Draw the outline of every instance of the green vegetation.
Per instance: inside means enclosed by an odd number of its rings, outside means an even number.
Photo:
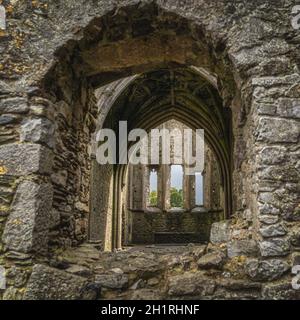
[[[150,206],[157,206],[157,191],[151,191],[150,193],[149,200]]]
[[[171,187],[170,193],[171,207],[179,207],[179,208],[183,207],[183,191],[184,190],[180,189],[179,190],[173,187],[172,189]]]
[[[177,208],[175,207],[182,208],[183,206],[183,191],[184,190],[180,189],[179,190],[173,187],[170,191],[170,203],[172,208]],[[157,206],[158,202],[157,203],[158,199],[157,191],[151,191],[149,195],[149,202],[150,206]]]

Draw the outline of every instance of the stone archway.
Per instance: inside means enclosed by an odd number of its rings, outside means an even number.
[[[294,40],[295,36],[289,25],[289,4],[278,13],[282,20],[281,30],[276,22],[269,18],[269,13],[263,9],[260,17],[258,4],[247,4],[244,9],[235,3],[231,4],[221,1],[215,4],[189,1],[125,1],[110,5],[103,1],[84,1],[73,6],[67,2],[40,9],[45,11],[52,20],[38,14],[34,15],[35,26],[21,36],[23,43],[22,51],[15,46],[19,41],[17,35],[6,39],[3,57],[5,65],[1,72],[6,78],[0,82],[2,123],[4,127],[0,156],[1,185],[4,189],[1,210],[1,259],[11,274],[11,284],[4,296],[22,297],[22,291],[35,263],[48,252],[49,261],[55,251],[82,243],[87,238],[87,225],[90,171],[90,135],[96,130],[98,113],[94,89],[121,78],[164,68],[195,66],[207,70],[212,79],[217,79],[218,91],[224,107],[231,108],[234,137],[232,170],[233,180],[232,190],[234,207],[233,211],[244,223],[235,227],[237,231],[228,245],[231,257],[243,255],[248,244],[259,243],[259,252],[250,277],[271,280],[280,278],[288,268],[299,245],[299,191],[297,186],[299,129],[299,58]],[[32,13],[29,4],[16,4],[11,17],[8,17],[8,31],[20,26]],[[264,285],[264,296],[276,296],[281,284],[275,283],[273,288]],[[21,289],[16,286],[16,274],[23,275]],[[288,288],[283,294],[292,294],[288,276],[285,281]],[[36,267],[32,276],[35,278],[40,267]],[[276,30],[276,38],[273,38],[270,30]],[[242,27],[235,26],[237,19]],[[263,5],[271,5],[265,0]],[[14,15],[22,18],[14,20]]]
[[[175,68],[171,69],[164,69],[147,73],[142,75],[127,79],[128,85],[124,87],[124,81],[104,87],[100,92],[106,92],[112,87],[119,86],[124,89],[108,95],[108,99],[101,100],[99,120],[99,128],[111,128],[118,133],[118,121],[128,121],[128,130],[135,128],[141,128],[148,131],[168,119],[178,119],[193,128],[203,128],[206,133],[206,140],[216,155],[221,170],[222,184],[225,194],[224,205],[224,216],[228,217],[232,214],[231,177],[231,121],[230,110],[223,107],[215,87],[205,80],[192,69]],[[107,227],[109,223],[111,229],[121,230],[122,214],[113,210],[109,212],[101,208],[110,206],[103,204],[103,198],[99,198],[99,194],[106,194],[107,185],[101,186],[101,177],[106,176],[109,166],[100,167],[94,160],[91,196],[90,230],[90,237],[94,240],[101,240],[106,243],[105,248],[110,247],[111,232],[107,233]],[[120,195],[125,181],[124,175],[125,171],[122,165],[120,169],[122,174],[117,173],[119,169],[115,168],[117,174],[113,175],[114,170],[111,165],[110,171],[114,181],[113,185],[118,187],[114,194]],[[120,200],[118,195],[116,200],[107,197],[107,201],[112,201],[110,208],[122,208],[123,204],[117,204]],[[113,240],[120,248],[122,240]],[[119,225],[111,226],[118,220]],[[106,224],[106,220],[111,222]],[[116,236],[118,232],[113,232]]]

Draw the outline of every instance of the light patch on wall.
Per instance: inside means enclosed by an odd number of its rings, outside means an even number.
[[[0,166],[0,175],[6,174],[7,173],[7,169],[3,166]]]
[[[6,281],[5,270],[1,265],[0,268],[0,290],[2,290],[6,289]]]
[[[196,173],[195,176],[195,202],[196,206],[203,206],[204,202],[203,195],[203,175],[200,173]]]
[[[6,12],[4,6],[0,5],[0,29],[2,30],[6,30]]]

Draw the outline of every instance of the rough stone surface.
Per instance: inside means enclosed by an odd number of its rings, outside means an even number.
[[[101,287],[111,289],[122,289],[128,286],[128,277],[127,275],[119,274],[104,274],[100,275],[100,274],[95,276],[95,282],[101,286]]]
[[[225,257],[223,253],[221,252],[211,252],[213,253],[208,253],[203,256],[199,259],[197,263],[200,269],[218,268],[222,268],[221,267],[224,262]]]
[[[293,299],[298,297],[290,286],[292,276],[287,272],[278,280],[261,280],[259,285],[244,274],[245,255],[268,261],[280,259],[288,264],[299,250],[299,226],[300,220],[299,197],[299,99],[300,85],[299,34],[291,25],[295,0],[227,1],[159,0],[11,1],[6,0],[1,3],[7,10],[7,28],[0,33],[0,237],[8,226],[13,229],[15,239],[5,234],[17,249],[23,228],[12,222],[12,215],[21,216],[21,204],[29,213],[28,223],[32,222],[34,205],[37,211],[44,206],[37,191],[35,201],[25,192],[24,200],[20,199],[18,187],[28,179],[40,185],[52,183],[53,187],[49,241],[42,244],[49,249],[47,257],[52,265],[76,272],[87,267],[86,273],[128,275],[128,288],[139,282],[146,286],[135,290],[104,288],[101,298],[130,299],[136,291],[136,298],[151,295],[151,290],[164,298],[247,299],[276,298]],[[189,247],[164,250],[139,248],[99,254],[99,249],[112,250],[131,243],[131,222],[125,197],[117,199],[114,194],[130,194],[127,181],[123,180],[123,168],[99,168],[94,158],[95,134],[105,124],[115,126],[120,119],[127,118],[132,127],[152,127],[173,116],[194,127],[203,127],[217,158],[203,171],[214,183],[204,183],[204,208],[195,208],[193,182],[183,184],[185,209],[192,210],[193,215],[168,212],[169,203],[168,188],[160,192],[161,219],[155,219],[155,209],[150,213],[151,219],[140,219],[140,244],[147,240],[150,245],[159,239],[191,242],[208,241],[211,223],[231,218],[230,238],[223,243],[208,244],[204,251],[192,252]],[[9,287],[0,298],[21,299],[25,289],[23,269],[30,270],[34,262],[41,258],[33,252],[25,253],[10,249],[0,240],[0,264],[8,267]],[[217,250],[224,251],[227,246],[229,256],[220,269],[205,269],[200,277],[197,261],[205,254]],[[187,277],[186,295],[168,295],[169,277]],[[260,261],[253,271],[260,278],[283,269],[280,263],[266,264]],[[216,285],[211,295],[191,283],[197,278],[207,284],[214,280]],[[92,283],[84,289],[89,298],[98,296],[100,285]],[[55,132],[53,144],[50,126],[48,120],[54,124]],[[253,240],[260,241],[260,252],[254,249]],[[144,176],[135,187],[142,191]],[[85,243],[88,239],[96,242],[94,248]],[[193,229],[183,230],[182,226],[192,225]],[[216,166],[222,179],[214,175]],[[204,219],[206,228],[196,223]],[[161,221],[162,231],[158,235],[160,226],[153,224]],[[53,148],[53,162],[48,147]],[[154,236],[146,240],[147,234]],[[115,215],[115,208],[121,208]]]
[[[84,299],[83,293],[88,285],[87,279],[74,275],[72,275],[66,272],[59,270],[43,265],[38,264],[33,266],[33,270],[26,288],[24,299],[27,300],[69,300]]]
[[[300,118],[300,99],[280,98],[278,102],[277,110],[277,114],[283,117],[298,119]]]
[[[289,240],[281,238],[276,238],[265,241],[260,242],[260,248],[261,254],[263,257],[282,256],[289,254],[290,250],[290,244]]]
[[[38,173],[45,174],[50,173],[52,166],[52,153],[49,149],[42,146],[38,144],[7,144],[0,147],[0,166],[2,166],[7,174],[16,176],[27,175],[34,173]]]
[[[15,122],[19,119],[16,115],[4,114],[5,115],[0,115],[0,125],[5,125],[10,124]]]
[[[227,246],[227,251],[228,257],[232,258],[233,257],[245,255],[247,256],[256,255],[258,252],[258,247],[256,241],[252,240],[233,240],[235,241],[230,241]]]
[[[263,287],[262,294],[263,299],[270,300],[299,300],[300,298],[300,294],[299,290],[296,290],[292,288],[292,286],[291,281],[289,281],[284,280],[276,283],[273,283],[267,284]]]
[[[203,296],[212,295],[215,289],[215,282],[212,280],[206,280],[200,272],[194,273],[187,273],[180,275],[175,276],[170,278],[168,288],[169,286],[168,294],[171,296],[197,296],[195,295]]]
[[[296,227],[292,230],[291,235],[291,244],[295,247],[300,247],[300,227]]]
[[[280,224],[275,224],[267,226],[264,226],[260,228],[260,232],[262,236],[266,238],[271,237],[282,236],[286,235],[287,231],[287,230],[286,226],[282,223],[278,223]]]
[[[290,267],[288,263],[282,260],[277,259],[265,260],[252,259],[248,260],[245,266],[246,272],[253,280],[257,281],[274,280],[279,278],[290,269]]]
[[[278,216],[270,215],[260,215],[259,217],[259,221],[265,224],[270,225],[274,224],[278,222],[279,218]]]
[[[262,118],[260,120],[258,131],[258,136],[257,140],[260,141],[270,142],[274,143],[279,142],[279,143],[286,142],[288,143],[297,142],[299,138],[300,132],[299,124],[295,121],[288,120],[284,119]]]
[[[28,111],[29,109],[27,102],[25,98],[17,97],[13,98],[9,98],[0,100],[0,114],[3,113],[24,113]]]
[[[222,222],[217,222],[213,223],[211,227],[210,240],[213,244],[224,243],[222,242],[227,242],[229,238],[230,226],[230,221],[220,221]]]
[[[47,250],[48,233],[49,223],[49,216],[52,200],[52,185],[45,183],[40,184],[32,181],[24,181],[19,184],[12,206],[12,209],[5,227],[2,239],[8,249],[26,253],[34,251],[38,252]]]
[[[46,144],[48,147],[53,148],[54,146],[54,127],[52,123],[48,120],[46,119],[29,119],[24,122],[21,127],[20,140],[29,142]]]
[[[162,298],[162,296],[160,292],[156,290],[148,289],[141,289],[134,292],[131,297],[131,300],[161,300]]]

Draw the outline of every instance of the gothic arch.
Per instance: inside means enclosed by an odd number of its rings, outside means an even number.
[[[215,87],[192,69],[175,68],[171,69],[164,69],[129,78],[125,80],[111,84],[102,89],[102,93],[109,89],[114,91],[107,98],[100,101],[99,127],[108,127],[118,131],[117,125],[118,121],[128,121],[128,130],[135,128],[141,128],[147,131],[170,119],[176,119],[194,129],[201,128],[205,130],[207,143],[211,146],[216,155],[220,165],[223,184],[225,192],[225,217],[229,217],[232,211],[231,184],[231,147],[230,142],[231,133],[230,112],[223,107],[221,100]],[[116,169],[114,184],[117,188],[115,192],[114,208],[120,208],[119,204],[121,191],[125,180],[126,171],[123,165]],[[92,234],[100,236],[104,232],[99,232],[100,226],[95,223],[96,219],[92,216],[90,226],[93,230]],[[112,220],[122,223],[121,214],[116,210],[113,214]],[[117,230],[122,229],[121,225],[112,227]],[[121,240],[113,241],[121,247]],[[115,120],[111,128],[111,119]],[[97,211],[91,215],[101,214]],[[100,177],[94,176],[98,181]],[[99,202],[96,207],[101,207]],[[92,202],[94,196],[91,194]],[[105,114],[107,118],[104,120]]]

